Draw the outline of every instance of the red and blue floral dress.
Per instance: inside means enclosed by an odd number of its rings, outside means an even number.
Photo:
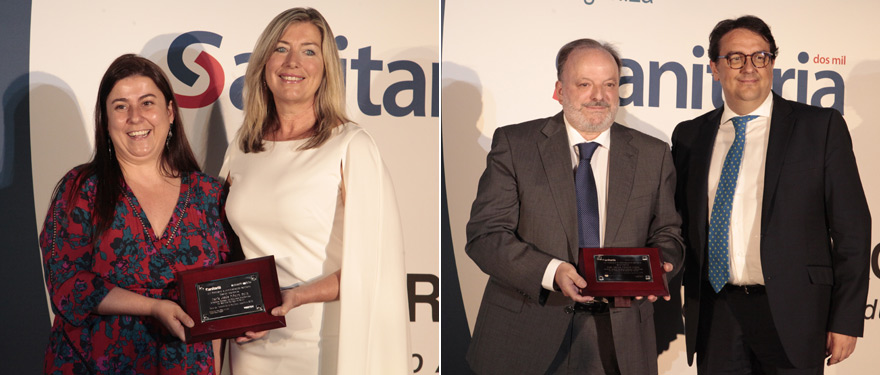
[[[44,261],[46,281],[53,311],[55,315],[44,365],[46,374],[213,374],[214,361],[211,341],[187,345],[167,331],[161,322],[148,316],[112,315],[99,315],[93,311],[112,288],[120,287],[148,297],[178,301],[176,275],[180,271],[214,265],[225,259],[229,251],[222,223],[222,187],[216,179],[198,172],[181,176],[180,196],[165,232],[156,236],[132,191],[125,184],[123,196],[115,207],[115,218],[109,229],[93,241],[93,213],[96,181],[95,175],[87,178],[72,200],[67,199],[79,173],[75,168],[64,177],[49,209],[40,238]]]

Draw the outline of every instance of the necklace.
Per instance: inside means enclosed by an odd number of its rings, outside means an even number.
[[[169,260],[162,251],[162,248],[166,248],[173,252],[173,248],[163,247],[157,247],[151,236],[147,227],[137,207],[132,200],[132,194],[129,189],[125,194],[126,199],[134,215],[138,220],[142,227],[144,232],[145,238],[148,242],[150,246],[154,248],[159,256],[168,264],[172,271],[175,275],[178,271],[174,263]],[[184,201],[183,205],[175,208],[177,219],[175,224],[168,233],[168,239],[166,244],[172,244],[176,233],[177,233],[182,222],[185,211],[189,204],[191,188],[187,188],[185,192]],[[161,239],[165,234],[158,238]],[[181,181],[182,185],[184,182],[182,179]],[[172,215],[173,220],[174,215]]]

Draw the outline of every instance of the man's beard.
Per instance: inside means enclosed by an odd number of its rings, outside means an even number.
[[[607,130],[614,121],[616,115],[617,109],[610,110],[606,115],[601,118],[589,117],[580,110],[582,106],[603,106],[607,108],[611,107],[609,103],[602,101],[587,102],[580,105],[570,102],[567,98],[563,98],[562,102],[564,113],[569,122],[574,128],[580,132],[595,133],[601,132]]]

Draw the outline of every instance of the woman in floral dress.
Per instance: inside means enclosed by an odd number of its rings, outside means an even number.
[[[187,141],[170,85],[159,67],[148,60],[134,55],[123,55],[112,63],[101,81],[95,112],[95,155],[90,162],[74,168],[63,177],[55,191],[40,237],[52,309],[55,315],[44,365],[46,374],[214,374],[219,346],[209,342],[184,344],[184,326],[192,327],[194,321],[177,305],[176,276],[180,271],[217,264],[227,255],[228,248],[221,220],[221,185],[213,178],[201,173]]]

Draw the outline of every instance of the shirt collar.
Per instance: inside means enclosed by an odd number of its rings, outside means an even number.
[[[756,115],[760,117],[769,118],[772,111],[773,95],[771,91],[760,106],[750,113],[744,115]],[[736,114],[728,105],[726,100],[724,104],[724,109],[721,120],[720,124],[725,124],[733,118],[741,115]]]

